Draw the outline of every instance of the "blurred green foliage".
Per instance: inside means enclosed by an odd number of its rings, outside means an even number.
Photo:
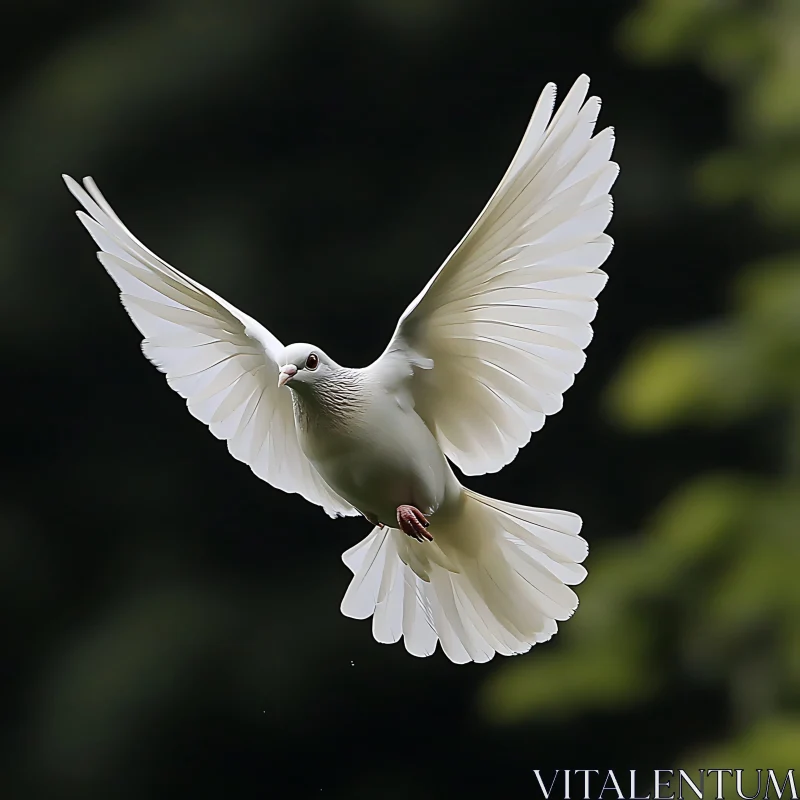
[[[797,575],[800,558],[800,250],[796,249],[800,215],[800,4],[795,0],[713,3],[702,0],[646,0],[623,23],[620,42],[634,57],[651,62],[691,58],[728,88],[734,141],[704,160],[693,174],[698,203],[743,204],[786,249],[747,264],[732,282],[731,310],[723,317],[689,329],[653,334],[635,348],[608,391],[608,406],[615,419],[641,437],[687,424],[704,427],[751,426],[759,436],[768,466],[757,475],[719,472],[698,475],[667,497],[637,537],[593,549],[579,613],[559,637],[562,645],[507,664],[491,676],[480,699],[486,714],[500,724],[598,711],[619,716],[642,703],[667,703],[676,680],[724,695],[729,720],[719,719],[713,739],[680,754],[685,765],[734,764],[741,768],[794,768],[800,747],[800,586]]]

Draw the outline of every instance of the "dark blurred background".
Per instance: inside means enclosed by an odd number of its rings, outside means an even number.
[[[6,401],[1,431],[6,452],[0,507],[0,601],[2,626],[0,764],[3,799],[232,797],[451,798],[474,792],[540,796],[531,770],[561,768],[800,767],[800,711],[800,2],[683,0],[261,0],[60,3],[6,2],[0,39],[0,342]],[[261,483],[195,420],[139,351],[140,336],[124,313],[59,175],[92,175],[126,224],[156,252],[266,324],[282,341],[319,341],[340,363],[365,366],[382,351],[397,318],[476,217],[510,161],[541,88],[554,79],[562,94],[583,71],[605,103],[599,124],[617,127],[614,250],[586,365],[560,411],[501,474],[468,480],[471,487],[503,499],[578,512],[591,547],[579,611],[554,640],[519,658],[455,667],[440,652],[421,660],[373,641],[369,623],[343,618],[338,607],[350,576],[340,554],[369,531],[363,519],[331,521],[316,507]]]

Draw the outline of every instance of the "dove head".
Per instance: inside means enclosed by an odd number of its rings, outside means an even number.
[[[299,390],[305,385],[311,385],[330,376],[337,366],[319,347],[306,343],[295,343],[286,347],[283,357],[283,362],[280,366],[278,383],[280,387],[287,385],[292,389]]]

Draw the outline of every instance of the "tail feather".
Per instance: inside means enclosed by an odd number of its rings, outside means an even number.
[[[347,616],[357,619],[365,619],[372,615],[376,608],[389,549],[386,545],[389,529],[380,530],[376,527],[370,535],[343,555],[343,560],[354,571],[354,577],[343,599],[341,610]],[[390,570],[392,565],[392,559],[388,558]]]
[[[398,560],[393,537],[387,537],[385,547],[387,552],[386,559],[373,617],[373,636],[380,643],[395,643],[401,638],[403,631],[403,610],[404,592],[402,587],[396,588],[395,584],[403,580],[402,574],[393,565]]]
[[[398,558],[394,568],[402,572],[403,582],[399,589],[403,591],[403,626],[402,633],[407,651],[413,655],[422,657],[431,655],[435,650],[438,639],[433,620],[433,615],[429,598],[425,590],[426,584],[406,565]]]
[[[506,630],[493,630],[493,617],[481,595],[473,588],[472,584],[457,584],[456,589],[462,605],[466,609],[466,613],[471,616],[475,627],[489,645],[497,652],[503,655],[512,655],[519,651],[523,643]]]
[[[430,520],[434,542],[419,543],[396,529],[374,529],[364,540],[348,550],[342,558],[354,575],[342,602],[342,613],[360,620],[373,615],[373,637],[381,643],[393,643],[404,637],[406,649],[415,656],[431,656],[438,642],[449,659],[457,663],[489,661],[496,653],[511,655],[527,652],[533,645],[549,640],[557,631],[557,622],[568,619],[579,605],[577,596],[570,586],[580,583],[587,575],[582,563],[589,549],[580,535],[581,518],[568,512],[522,506],[492,499],[464,489],[465,502],[457,518],[443,521]]]

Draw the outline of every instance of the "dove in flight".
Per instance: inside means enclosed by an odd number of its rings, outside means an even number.
[[[372,620],[373,638],[385,644],[401,640],[414,656],[431,656],[438,644],[453,663],[486,662],[494,656],[519,654],[552,637],[578,606],[573,588],[588,574],[582,564],[588,551],[579,516],[565,511],[530,507],[483,496],[464,487],[450,465],[467,475],[493,473],[510,463],[548,416],[562,409],[562,397],[583,365],[599,295],[608,277],[601,269],[614,243],[604,232],[613,214],[610,192],[619,168],[611,159],[614,138],[611,127],[593,135],[601,100],[588,96],[589,78],[578,78],[554,115],[556,85],[546,85],[507,173],[470,229],[401,317],[385,352],[372,364],[360,370],[341,366],[320,347],[302,342],[285,346],[257,321],[156,256],[126,228],[89,177],[81,185],[64,175],[68,188],[83,207],[77,214],[99,248],[98,259],[119,287],[122,304],[143,336],[142,349],[197,418],[262,480],[322,507],[332,517],[361,515],[375,526],[368,536],[342,555],[353,576],[340,608],[349,617]]]

